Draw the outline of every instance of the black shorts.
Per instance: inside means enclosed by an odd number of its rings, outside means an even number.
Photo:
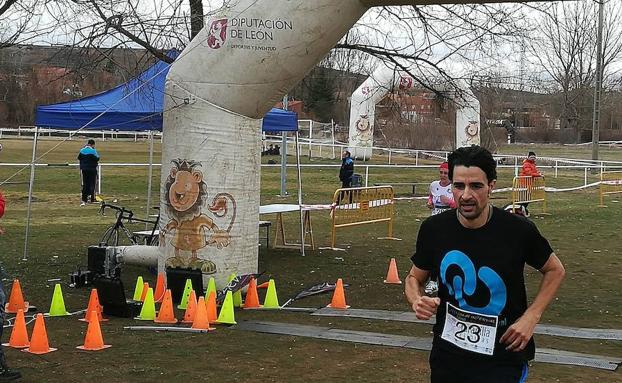
[[[493,362],[467,363],[463,361],[453,360],[452,361],[442,360],[446,358],[430,357],[431,377],[431,383],[522,383],[526,382],[528,371],[528,367],[527,363],[519,364],[497,364]]]

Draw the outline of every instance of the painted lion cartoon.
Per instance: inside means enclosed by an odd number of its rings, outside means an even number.
[[[372,138],[371,126],[368,115],[360,115],[359,119],[355,122],[356,132],[356,141],[358,146],[370,146],[370,142]]]
[[[197,255],[198,250],[210,245],[215,246],[219,249],[226,247],[230,244],[230,231],[235,219],[236,204],[234,198],[229,193],[219,193],[213,198],[212,202],[207,208],[215,218],[223,218],[231,210],[228,228],[224,231],[215,224],[214,219],[203,213],[203,206],[208,196],[207,186],[203,178],[203,174],[198,168],[201,164],[195,161],[182,159],[172,160],[173,165],[165,184],[165,190],[166,206],[170,219],[161,231],[161,236],[165,233],[175,233],[170,243],[175,249],[175,256],[166,260],[166,266],[173,267],[187,267],[199,269],[208,274],[216,273],[216,266],[212,261],[199,259]],[[182,254],[182,250],[191,253],[190,258]],[[160,243],[164,243],[163,237]]]

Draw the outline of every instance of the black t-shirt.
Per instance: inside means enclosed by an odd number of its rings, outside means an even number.
[[[438,352],[453,355],[463,361],[474,360],[495,360],[502,363],[523,363],[534,358],[535,346],[533,338],[522,352],[505,351],[506,344],[499,344],[499,339],[504,333],[527,309],[527,301],[524,280],[524,265],[527,264],[536,269],[542,268],[553,252],[548,242],[539,232],[536,226],[528,220],[494,207],[492,215],[485,225],[477,229],[466,228],[459,223],[455,209],[430,217],[423,222],[419,231],[416,246],[416,251],[412,258],[414,265],[420,269],[437,272],[439,276],[439,295],[441,302],[436,315],[432,356]],[[460,309],[487,315],[499,316],[493,356],[485,355],[460,348],[441,338],[446,317],[446,302]]]

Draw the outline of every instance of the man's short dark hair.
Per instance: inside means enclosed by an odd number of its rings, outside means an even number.
[[[449,179],[453,181],[453,171],[455,166],[476,167],[480,168],[486,175],[488,182],[497,179],[496,168],[496,162],[490,152],[486,148],[474,145],[469,147],[462,147],[455,150],[448,155],[449,171]]]
[[[346,154],[346,157],[351,157],[351,155],[350,151],[346,150],[345,149],[344,154]]]
[[[87,142],[88,145],[95,145],[95,141],[93,139],[89,139]]]

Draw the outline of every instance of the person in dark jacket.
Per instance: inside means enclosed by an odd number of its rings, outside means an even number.
[[[339,175],[339,178],[342,183],[342,188],[350,188],[352,183],[352,178],[354,171],[354,163],[351,157],[351,153],[347,150],[342,153],[342,162]]]
[[[6,382],[16,380],[21,378],[21,373],[15,370],[11,370],[8,366],[6,361],[6,357],[1,343],[0,344],[0,382]],[[5,313],[6,295],[0,277],[0,338],[2,337],[3,333]],[[5,207],[5,201],[4,196],[0,192],[0,217],[2,217],[4,213]],[[2,227],[0,227],[0,235],[5,233]]]
[[[80,167],[82,178],[82,189],[81,206],[84,206],[88,202],[94,203],[95,201],[95,187],[97,176],[97,168],[100,157],[95,148],[95,142],[93,139],[89,139],[84,147],[80,151],[77,158],[80,162]]]

